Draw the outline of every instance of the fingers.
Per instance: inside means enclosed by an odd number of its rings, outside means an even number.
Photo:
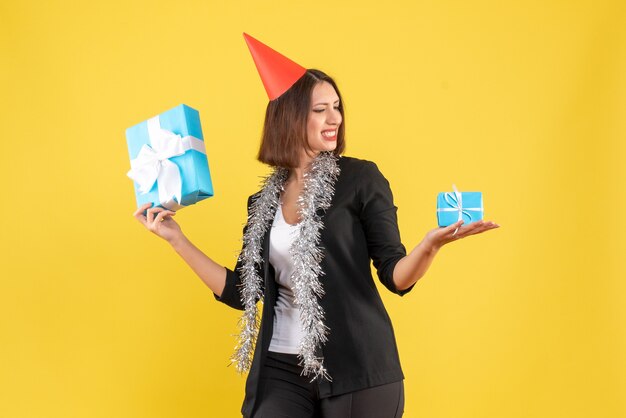
[[[493,229],[499,228],[499,225],[493,222],[489,221],[488,222],[484,222],[482,226],[471,232],[471,235],[482,233],[487,231]]]
[[[151,203],[147,203],[145,204],[140,206],[133,214],[133,215],[137,220],[143,224],[145,224],[147,219],[143,212],[153,204]]]
[[[154,220],[155,214],[159,212],[163,209],[159,207],[152,207],[146,210],[146,212],[147,224],[153,224]]]
[[[464,222],[463,220],[460,220],[444,228],[444,233],[448,234],[446,233],[452,232],[452,235],[456,235],[458,232],[458,230]]]
[[[151,207],[153,203],[146,203],[138,208],[134,213],[133,216],[139,221],[147,227],[153,226],[156,222],[160,222],[164,221],[166,216],[174,216],[176,212],[160,207]],[[146,213],[144,216],[144,210]]]
[[[164,209],[157,214],[154,220],[154,223],[162,222],[164,221],[166,216],[174,216],[176,213],[172,211]]]
[[[160,207],[152,207],[148,209],[147,209],[146,213],[147,221],[150,224],[154,223],[158,214],[164,211],[171,212],[164,208]]]
[[[163,217],[176,213],[161,207],[153,207],[147,210],[147,222],[150,224],[154,224],[157,222],[161,222],[165,219]]]
[[[499,225],[491,221],[480,220],[480,221],[473,222],[464,227],[460,229],[456,236],[459,238],[463,238],[470,235],[473,235],[484,232],[488,230],[498,228]]]

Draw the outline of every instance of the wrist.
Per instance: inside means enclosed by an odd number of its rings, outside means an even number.
[[[189,242],[184,234],[181,234],[177,236],[172,238],[173,239],[168,240],[168,243],[177,251],[184,246]]]
[[[438,245],[431,240],[427,238],[425,238],[420,244],[421,248],[422,247],[423,251],[429,254],[436,254],[439,250],[441,247],[441,245]]]

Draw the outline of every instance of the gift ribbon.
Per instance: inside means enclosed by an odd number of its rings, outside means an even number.
[[[182,155],[188,150],[192,149],[206,155],[205,142],[192,136],[182,136],[161,128],[159,116],[147,120],[150,145],[144,144],[135,159],[131,160],[131,169],[126,175],[138,183],[141,194],[149,193],[156,181],[158,186],[159,200],[160,205],[169,210],[177,210],[185,206],[181,205],[182,183],[180,171],[177,165],[168,159]]]
[[[453,193],[448,192],[444,193],[444,199],[448,205],[452,206],[448,208],[438,208],[437,211],[440,212],[445,212],[454,211],[458,212],[458,217],[457,222],[462,220],[464,212],[469,218],[471,223],[472,218],[471,214],[467,211],[481,211],[484,209],[482,207],[478,208],[463,208],[462,201],[462,194],[458,191],[457,187],[453,183]],[[454,235],[458,232],[459,227],[457,227],[452,235]]]

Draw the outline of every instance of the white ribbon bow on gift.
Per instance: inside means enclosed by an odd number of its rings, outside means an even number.
[[[135,159],[131,160],[131,169],[126,175],[138,183],[141,194],[149,193],[156,181],[158,185],[159,203],[167,209],[174,211],[184,207],[181,203],[182,183],[179,167],[168,159],[182,155],[188,150],[193,149],[206,155],[205,142],[192,136],[182,136],[161,128],[159,116],[155,116],[147,121],[150,144],[144,144]]]
[[[458,217],[457,222],[463,219],[463,212],[469,217],[471,222],[472,218],[471,214],[467,211],[481,211],[484,209],[482,207],[478,208],[463,208],[462,201],[462,194],[458,191],[457,187],[453,184],[453,193],[448,192],[444,193],[444,200],[452,207],[446,208],[439,208],[436,210],[440,212],[457,211],[458,213]],[[452,235],[454,235],[458,232],[459,227],[457,227]]]

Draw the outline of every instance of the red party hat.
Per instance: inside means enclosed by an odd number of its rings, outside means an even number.
[[[306,69],[298,64],[245,33],[243,33],[244,37],[270,100],[276,99],[286,91],[299,79],[304,75]]]

